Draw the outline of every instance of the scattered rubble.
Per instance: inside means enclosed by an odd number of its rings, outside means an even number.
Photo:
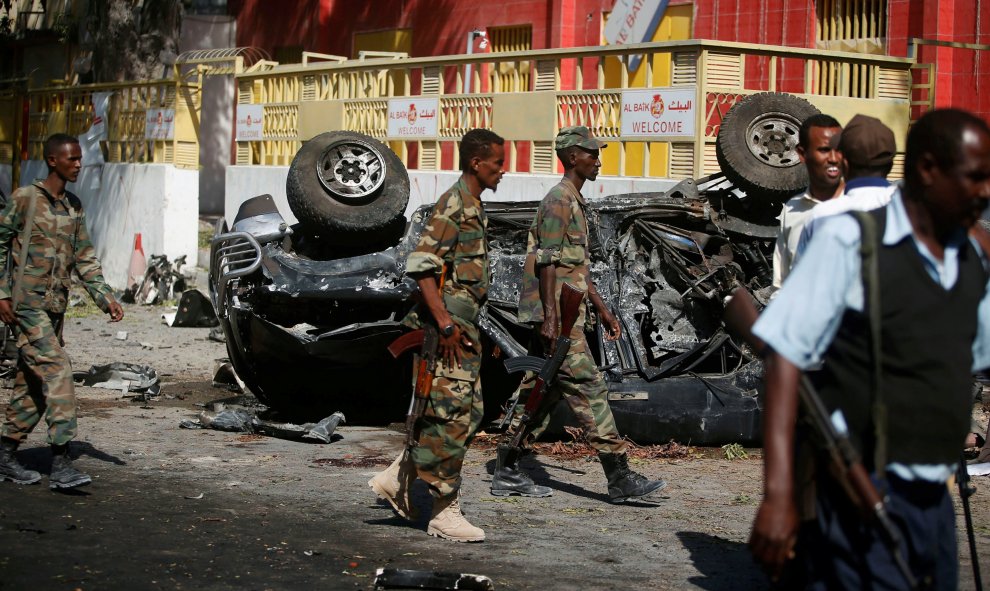
[[[157,371],[150,366],[118,362],[114,362],[106,365],[92,365],[88,371],[73,372],[74,381],[81,382],[84,386],[117,390],[123,393],[134,392],[143,393],[147,396],[157,396],[160,392],[161,387]]]
[[[255,433],[290,440],[313,441],[330,444],[333,440],[336,428],[347,421],[342,413],[336,412],[316,423],[297,424],[259,419],[255,413],[243,408],[227,408],[223,403],[215,403],[212,412],[202,411],[196,420],[186,419],[180,422],[180,428],[191,429],[211,429],[230,432]]]

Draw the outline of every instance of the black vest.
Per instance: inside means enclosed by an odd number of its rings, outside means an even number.
[[[977,252],[967,239],[959,255],[959,275],[953,288],[947,291],[927,273],[913,240],[907,238],[892,246],[882,245],[887,207],[869,212],[877,222],[878,256],[880,283],[882,392],[887,411],[887,461],[909,464],[952,464],[958,461],[970,422],[972,347],[977,331],[977,310],[985,289],[987,276]],[[835,338],[826,354],[823,368],[812,377],[828,410],[841,408],[849,426],[851,440],[860,452],[867,467],[873,470],[874,427],[871,417],[873,364],[870,352],[870,328],[866,314],[847,310]]]

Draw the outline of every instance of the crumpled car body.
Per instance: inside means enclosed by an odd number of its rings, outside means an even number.
[[[772,279],[768,259],[776,229],[731,215],[723,205],[733,198],[719,177],[704,180],[702,192],[694,181],[683,181],[668,192],[619,195],[588,201],[592,273],[601,296],[617,313],[623,328],[620,340],[606,343],[599,325],[587,337],[609,387],[609,400],[619,431],[638,443],[677,441],[702,445],[758,442],[761,434],[761,364],[725,332],[721,319],[723,299],[739,284],[763,294]],[[355,423],[386,423],[402,419],[412,390],[410,358],[390,359],[385,347],[404,331],[399,322],[413,304],[414,282],[403,274],[406,258],[417,243],[432,206],[418,208],[398,243],[368,254],[317,259],[310,257],[305,228],[288,226],[268,195],[247,200],[229,227],[221,229],[213,240],[210,289],[235,371],[262,402],[277,409],[314,419],[340,409]],[[486,352],[524,353],[534,331],[516,321],[516,311],[528,230],[539,202],[486,203],[493,284],[483,324]],[[507,374],[500,360],[486,353],[482,376],[487,418],[494,419],[519,382],[520,376]],[[557,429],[568,419],[564,403],[553,420]]]

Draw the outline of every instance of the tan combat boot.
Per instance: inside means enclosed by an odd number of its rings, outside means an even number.
[[[464,516],[459,505],[459,495],[455,494],[447,498],[434,498],[432,518],[429,522],[427,532],[430,535],[460,542],[480,542],[485,540],[485,532],[481,529],[470,524]]]
[[[390,466],[370,479],[367,483],[379,497],[389,502],[397,514],[406,519],[414,521],[419,517],[418,511],[412,504],[410,497],[411,488],[417,476],[416,468],[411,455],[403,450]]]

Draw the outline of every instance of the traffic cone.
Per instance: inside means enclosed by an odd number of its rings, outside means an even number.
[[[143,280],[146,271],[147,265],[142,246],[141,233],[136,233],[129,269],[128,286],[131,287],[138,286]]]

